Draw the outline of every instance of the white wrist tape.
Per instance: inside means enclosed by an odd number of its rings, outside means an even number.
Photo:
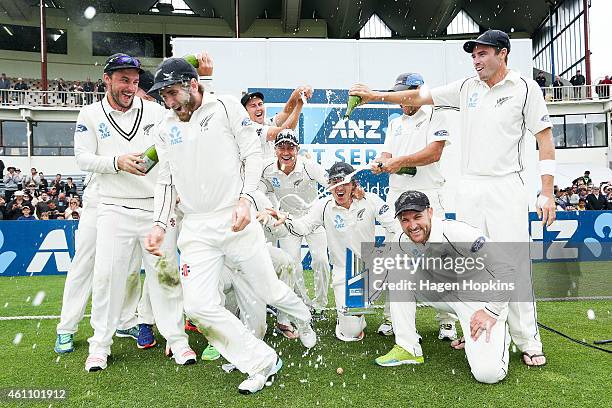
[[[555,176],[556,166],[556,161],[554,160],[540,160],[539,163],[540,171],[540,175],[550,175],[554,177]]]
[[[536,208],[543,208],[550,198],[550,197],[545,196],[543,195],[539,195],[536,202]]]

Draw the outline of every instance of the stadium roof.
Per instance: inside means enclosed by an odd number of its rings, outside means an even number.
[[[193,12],[192,16],[223,19],[234,29],[236,18],[236,3],[238,4],[240,32],[245,32],[256,19],[281,19],[285,32],[290,33],[300,29],[300,19],[324,19],[327,23],[329,38],[357,38],[360,30],[375,12],[391,30],[393,38],[427,38],[445,36],[447,26],[462,8],[482,29],[494,27],[508,32],[521,33],[531,36],[546,17],[551,6],[558,5],[563,0],[500,0],[496,1],[482,0],[184,0],[187,10],[176,9],[177,0],[45,0],[46,6],[65,10],[67,17],[78,20],[82,17],[83,10],[90,5],[96,7],[98,13],[141,14],[172,14]],[[36,1],[28,0],[0,0],[0,5],[11,19],[22,20],[29,16]],[[168,3],[159,7],[157,3]]]

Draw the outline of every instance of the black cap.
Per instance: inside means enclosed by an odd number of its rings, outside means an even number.
[[[131,55],[121,53],[117,53],[110,56],[107,60],[105,64],[103,72],[106,73],[110,73],[117,70],[126,69],[138,69],[139,73],[143,71],[141,67],[141,64],[138,58],[130,56]]]
[[[403,73],[396,78],[394,87],[390,91],[396,92],[406,90],[415,89],[419,87],[424,84],[424,79],[420,74],[416,73]]]
[[[182,58],[169,58],[165,60],[158,66],[154,76],[154,83],[147,93],[152,93],[171,85],[188,81],[198,78],[198,74],[195,68],[188,62]]]
[[[506,48],[510,54],[510,41],[508,36],[505,32],[498,30],[488,30],[482,34],[475,40],[471,40],[464,43],[463,48],[466,52],[471,53],[476,45],[481,44],[490,46],[498,48]]]
[[[148,70],[144,70],[140,73],[139,78],[139,88],[140,88],[146,92],[148,92],[153,85],[154,83],[154,78],[153,74],[149,71]]]
[[[428,197],[423,193],[419,191],[412,190],[408,190],[401,194],[395,203],[395,218],[404,211],[415,211],[420,212],[430,207],[430,203]]]
[[[287,142],[292,144],[296,146],[299,146],[299,142],[293,131],[290,129],[285,129],[280,132],[277,135],[274,142],[274,146],[277,146],[282,143]]]
[[[249,93],[245,93],[242,97],[240,101],[245,108],[250,99],[254,98],[258,98],[264,101],[264,95],[260,92],[251,92]]]
[[[349,164],[344,162],[335,162],[328,171],[328,179],[330,180],[338,178],[343,178],[350,174],[356,170]]]

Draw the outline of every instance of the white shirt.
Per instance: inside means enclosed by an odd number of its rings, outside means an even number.
[[[449,126],[445,111],[437,110],[430,106],[422,106],[413,116],[403,115],[389,122],[384,144],[382,151],[389,153],[394,157],[406,156],[424,149],[431,143],[437,141],[445,141],[445,146],[450,144]],[[423,166],[417,166],[417,172],[414,176],[394,174],[389,174],[389,185],[391,189],[403,191],[410,190],[429,190],[443,187],[445,181],[440,169],[440,161]]]
[[[318,189],[318,183],[325,187],[328,183],[326,171],[323,166],[313,160],[307,159],[298,154],[294,169],[287,176],[278,166],[278,159],[275,157],[265,161],[262,176],[273,188],[275,196],[279,200],[281,209],[294,217],[299,217],[305,215],[309,210],[293,198],[288,194],[293,194],[298,196],[306,203],[311,203],[317,200],[319,194]]]
[[[143,152],[154,143],[152,130],[166,111],[159,104],[134,97],[132,105],[126,112],[115,110],[109,104],[107,94],[101,101],[83,107],[77,117],[74,139],[75,158],[80,169],[89,172],[98,173],[97,180],[100,203],[116,204],[153,211],[153,194],[158,170],[155,166],[146,176],[137,176],[127,172],[119,171],[116,160],[118,156],[130,153]]]
[[[264,160],[275,157],[274,140],[267,140],[267,134],[270,127],[276,126],[275,117],[271,118],[265,118],[263,125],[259,125],[257,132],[260,139],[262,154]]]
[[[534,135],[547,128],[552,128],[545,102],[540,88],[534,80],[524,77],[510,69],[505,78],[491,88],[477,77],[473,77],[458,81],[445,86],[432,89],[431,94],[435,105],[452,107],[460,109],[461,125],[462,173],[466,175],[502,176],[524,170],[524,142],[525,130],[529,130]]]
[[[258,126],[250,120],[244,107],[233,97],[218,97],[212,94],[206,94],[200,107],[193,114],[189,122],[181,122],[173,111],[168,111],[159,125],[157,131],[156,147],[160,163],[158,186],[156,190],[155,211],[156,224],[164,227],[170,214],[169,210],[172,202],[170,185],[174,185],[181,200],[181,208],[185,214],[208,214],[234,207],[241,196],[249,198],[256,189],[261,175],[262,164],[260,144],[256,131]]]
[[[375,221],[380,222],[385,229],[392,233],[399,233],[401,224],[394,218],[393,210],[377,195],[367,192],[362,200],[354,199],[349,209],[340,206],[335,203],[332,195],[321,199],[313,206],[307,215],[298,219],[287,218],[286,225],[291,234],[300,236],[307,235],[321,225],[325,228],[330,257],[330,261],[334,268],[344,269],[346,262],[346,249],[350,248],[356,255],[361,256],[361,242],[375,242]]]

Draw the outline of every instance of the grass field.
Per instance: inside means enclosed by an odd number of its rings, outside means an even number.
[[[266,339],[281,355],[285,363],[274,385],[253,396],[241,396],[236,387],[245,376],[238,372],[226,373],[219,367],[226,361],[200,362],[194,366],[180,367],[164,357],[162,345],[148,350],[139,350],[132,339],[115,339],[108,369],[97,373],[85,373],[84,364],[87,353],[87,337],[92,333],[87,320],[83,322],[77,335],[75,352],[59,357],[53,350],[57,320],[22,320],[0,321],[0,388],[59,388],[68,390],[67,401],[25,404],[0,401],[0,406],[121,407],[196,407],[277,406],[300,407],[323,406],[369,407],[380,406],[502,407],[519,406],[598,407],[609,406],[612,399],[611,375],[612,355],[578,345],[549,332],[541,332],[549,364],[543,368],[528,368],[522,364],[518,352],[511,353],[509,376],[498,385],[482,385],[473,380],[463,352],[450,350],[448,344],[437,340],[437,329],[431,308],[420,308],[417,315],[426,361],[422,366],[377,367],[372,359],[393,347],[393,339],[377,335],[375,331],[382,319],[381,313],[369,317],[364,342],[342,343],[333,337],[334,319],[318,322],[315,327],[321,342],[306,355],[299,341],[291,341],[268,334]],[[543,302],[539,304],[540,321],[573,337],[587,341],[612,338],[612,301],[578,301],[574,302]],[[21,277],[0,279],[0,316],[59,315],[64,277]],[[199,355],[207,343],[202,336],[190,334],[191,345]],[[39,290],[46,292],[45,300],[38,306],[33,306],[32,301]],[[22,333],[21,342],[13,344],[17,333]],[[594,311],[595,319],[587,318],[588,309]],[[344,369],[343,376],[336,373],[338,366]]]

